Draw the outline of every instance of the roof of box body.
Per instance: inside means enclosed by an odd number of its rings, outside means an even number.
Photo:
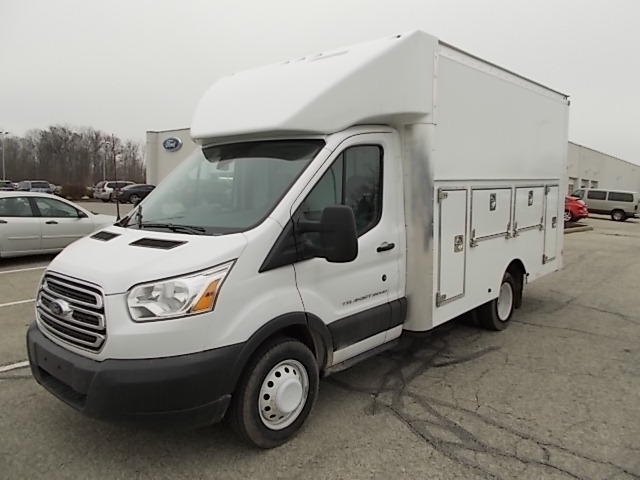
[[[423,32],[416,31],[351,46],[282,63],[237,73],[221,79],[212,85],[198,104],[191,126],[191,135],[197,143],[206,143],[217,138],[256,134],[287,133],[323,134],[336,132],[356,124],[389,123],[396,115],[422,117],[431,113],[433,91],[431,84],[434,63],[433,56],[438,47],[438,39]]]

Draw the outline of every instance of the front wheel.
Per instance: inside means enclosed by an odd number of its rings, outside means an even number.
[[[517,283],[511,273],[505,272],[497,298],[477,308],[478,319],[482,327],[491,330],[500,331],[506,328],[513,314],[517,299]]]
[[[288,338],[278,338],[262,347],[248,364],[233,396],[228,418],[233,429],[246,440],[261,448],[272,448],[282,444],[295,435],[302,426],[312,410],[317,396],[319,380],[317,361],[308,347],[296,340]]]
[[[611,218],[615,221],[625,221],[626,219],[626,214],[621,210],[614,210],[611,214]]]
[[[565,210],[564,213],[564,222],[571,222],[573,219],[573,217],[570,211],[569,210]]]

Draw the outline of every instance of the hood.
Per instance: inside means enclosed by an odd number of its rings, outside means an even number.
[[[48,270],[100,285],[106,295],[124,293],[136,284],[182,275],[205,269],[237,258],[247,245],[246,237],[242,233],[218,236],[178,234],[118,227],[111,226],[75,242],[58,255],[49,265]]]
[[[93,221],[95,230],[98,230],[114,224],[117,222],[117,218],[115,216],[95,213],[91,212],[92,216],[91,217]]]

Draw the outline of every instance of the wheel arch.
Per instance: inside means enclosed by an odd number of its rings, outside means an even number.
[[[511,261],[505,270],[505,274],[507,272],[511,274],[514,278],[517,284],[515,303],[515,308],[520,308],[522,301],[524,285],[526,278],[528,274],[524,263],[521,259],[517,258]]]
[[[246,366],[251,360],[262,345],[277,337],[288,337],[299,341],[308,347],[316,359],[321,376],[326,368],[330,363],[333,351],[333,344],[330,332],[326,325],[316,316],[302,312],[291,312],[279,316],[267,322],[248,339],[241,350],[228,378],[228,391],[233,392]]]
[[[615,220],[615,218],[614,216],[616,212],[620,212],[622,214],[622,218],[621,221],[627,220],[626,219],[627,215],[625,209],[618,206],[612,208],[609,214],[611,217],[611,218]]]

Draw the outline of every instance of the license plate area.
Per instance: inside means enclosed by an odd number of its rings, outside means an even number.
[[[39,367],[53,377],[70,387],[73,385],[73,374],[74,368],[72,364],[54,355],[39,348],[36,348],[36,360]]]

